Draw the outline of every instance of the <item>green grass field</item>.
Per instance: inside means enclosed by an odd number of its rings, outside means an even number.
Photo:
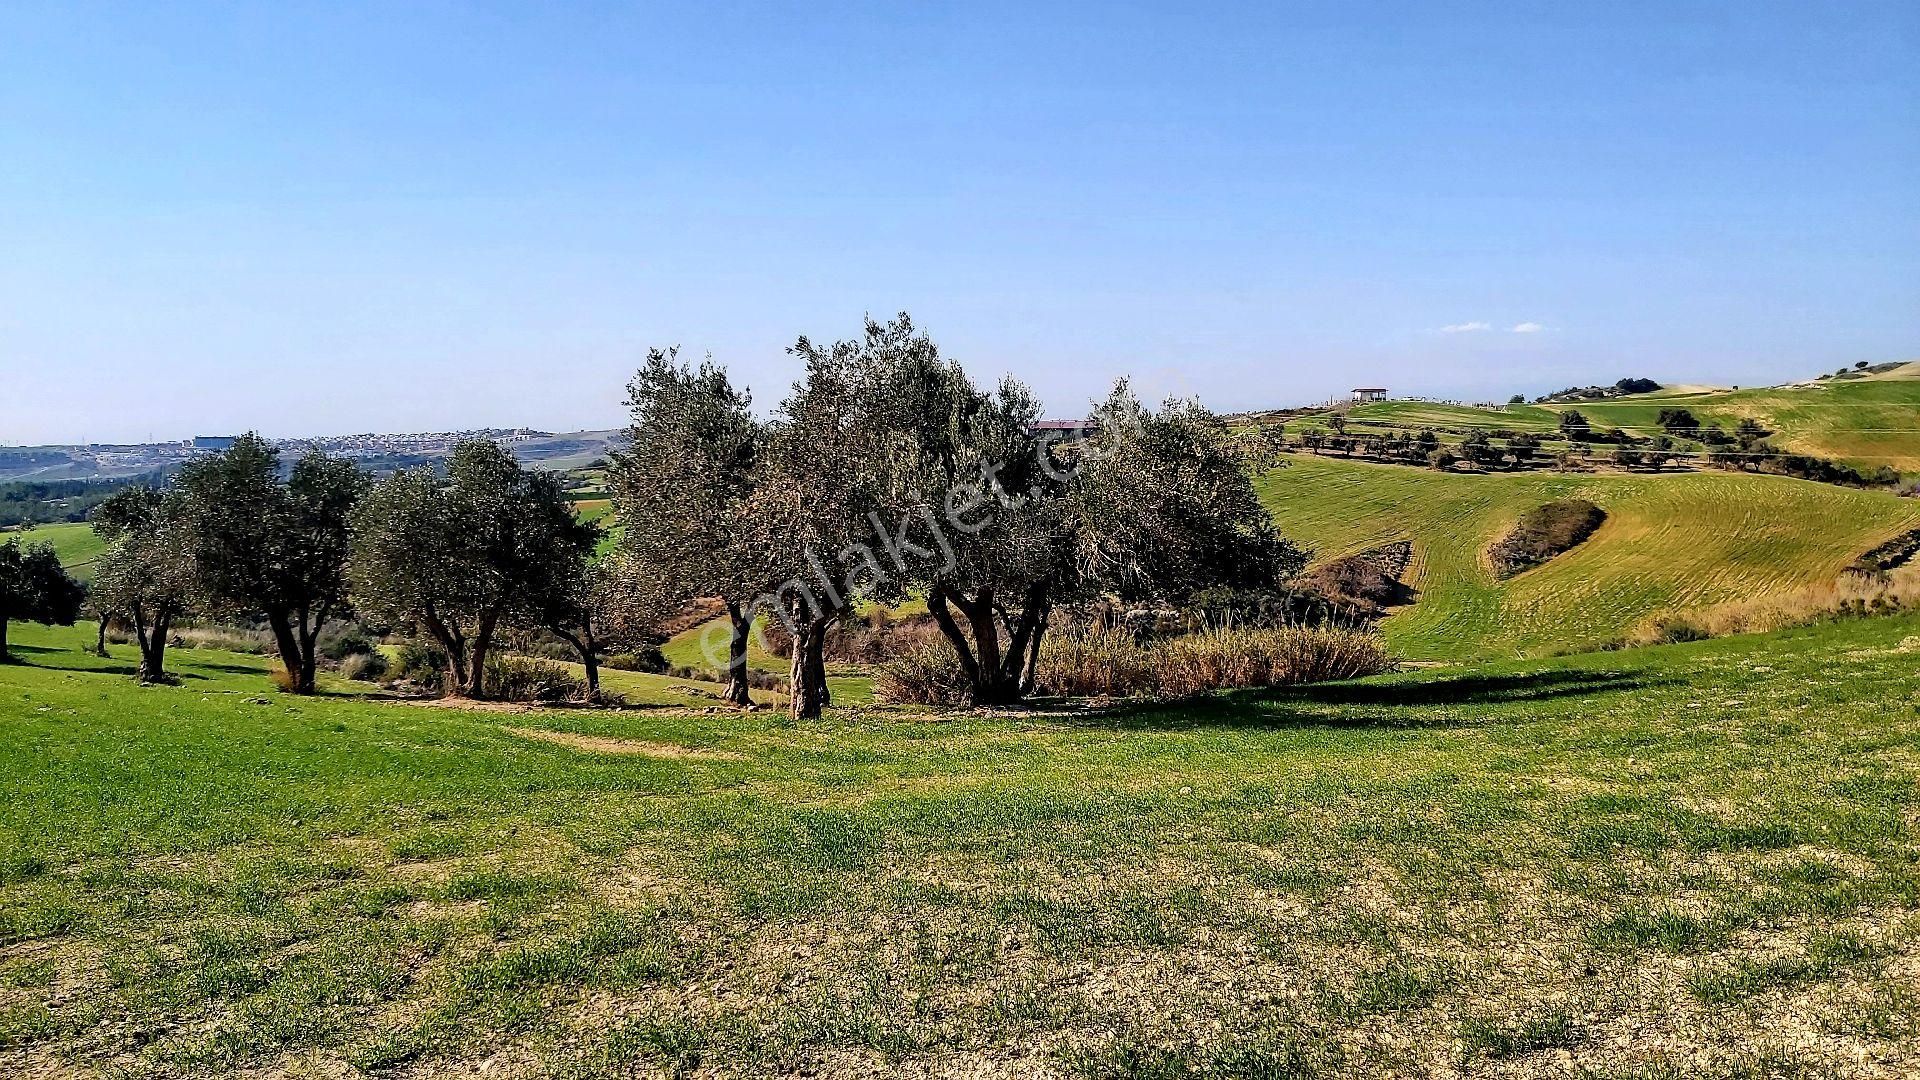
[[[1898,532],[1920,525],[1920,503],[1887,495],[1777,477],[1710,472],[1664,475],[1460,474],[1301,455],[1260,481],[1261,495],[1287,536],[1313,545],[1321,558],[1342,555],[1395,540],[1411,539],[1415,548],[1409,579],[1420,595],[1414,604],[1385,620],[1389,644],[1402,656],[1418,659],[1537,654],[1615,640],[1649,614],[1668,607],[1701,606],[1829,583],[1855,558]],[[1606,510],[1610,518],[1587,543],[1526,573],[1500,582],[1484,553],[1525,511],[1555,498],[1588,498]]]
[[[1494,1074],[1657,1076],[1898,1075],[1920,1055],[1920,842],[1919,618],[1845,622],[1781,635],[1405,675],[1171,707],[1007,717],[839,709],[805,727],[771,714],[685,710],[482,712],[334,696],[300,700],[271,692],[260,657],[181,652],[181,687],[139,688],[126,676],[131,650],[104,662],[79,652],[84,630],[18,629],[27,664],[0,668],[0,1074],[186,1076],[932,1075],[1125,1077]]]

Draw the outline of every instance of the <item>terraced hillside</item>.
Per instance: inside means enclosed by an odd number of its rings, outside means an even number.
[[[1645,616],[1664,608],[1702,606],[1830,582],[1859,555],[1897,533],[1920,525],[1920,504],[1883,494],[1770,476],[1716,473],[1653,475],[1457,474],[1298,455],[1259,482],[1262,497],[1288,536],[1315,545],[1321,558],[1337,556],[1404,538],[1415,544],[1409,577],[1420,598],[1385,621],[1392,648],[1410,659],[1450,659],[1495,655],[1536,655],[1615,640]],[[1589,499],[1607,511],[1608,519],[1587,542],[1539,567],[1500,582],[1484,552],[1528,510],[1561,497]]]

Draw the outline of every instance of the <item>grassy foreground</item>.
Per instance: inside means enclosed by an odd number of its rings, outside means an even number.
[[[1920,708],[1920,619],[1900,618],[1620,653],[1403,675],[1174,708],[1002,717],[835,710],[822,724],[792,728],[773,715],[662,709],[498,713],[271,693],[258,658],[185,652],[182,687],[139,689],[111,662],[73,652],[83,633],[24,629],[29,665],[0,668],[0,1075],[612,1075],[1328,1076],[1360,1074],[1907,1075],[1920,1054]]]
[[[1326,558],[1404,538],[1415,543],[1409,583],[1420,593],[1415,603],[1384,622],[1390,644],[1403,657],[1443,659],[1565,651],[1616,640],[1652,612],[1781,594],[1831,582],[1855,559],[1895,534],[1920,525],[1920,503],[1889,495],[1779,477],[1716,472],[1660,475],[1594,474],[1459,474],[1296,454],[1260,481],[1260,493],[1285,534],[1315,547]],[[1610,517],[1586,543],[1514,578],[1500,581],[1486,552],[1526,511],[1562,497],[1588,499],[1606,510]]]

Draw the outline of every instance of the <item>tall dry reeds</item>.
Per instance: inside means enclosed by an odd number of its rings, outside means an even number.
[[[1792,592],[1731,602],[1698,609],[1657,612],[1643,621],[1626,638],[1629,645],[1647,645],[1699,640],[1746,633],[1760,633],[1813,624],[1833,619],[1898,613],[1920,609],[1920,571],[1910,568],[1889,574],[1847,573],[1831,584],[1803,588]]]
[[[1048,637],[1041,650],[1037,682],[1046,692],[1074,696],[1139,696],[1182,697],[1222,689],[1270,687],[1359,677],[1391,670],[1394,664],[1378,634],[1368,630],[1322,626],[1269,628],[1217,628],[1144,643],[1121,631],[1097,630]]]

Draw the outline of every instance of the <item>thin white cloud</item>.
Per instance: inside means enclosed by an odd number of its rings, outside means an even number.
[[[1440,328],[1440,332],[1449,334],[1486,331],[1491,329],[1491,324],[1484,321],[1473,321],[1462,323],[1445,325]]]
[[[1519,334],[1529,334],[1542,332],[1545,328],[1542,323],[1528,321],[1515,324],[1509,332]]]

